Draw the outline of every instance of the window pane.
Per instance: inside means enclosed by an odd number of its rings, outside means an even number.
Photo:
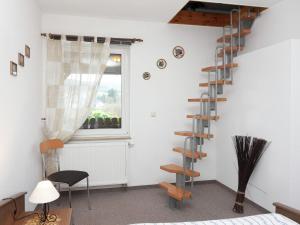
[[[94,108],[90,116],[85,122],[82,127],[84,129],[105,129],[109,128],[120,129],[121,127],[122,103],[121,92],[122,86],[122,82],[121,75],[113,75],[103,74],[101,81],[100,86],[97,93]]]
[[[109,60],[108,60],[106,69],[104,73],[107,74],[121,74],[121,54],[111,54]]]

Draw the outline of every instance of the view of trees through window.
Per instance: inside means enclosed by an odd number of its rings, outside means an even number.
[[[107,67],[105,73],[102,77],[100,85],[98,89],[94,106],[92,111],[90,115],[87,119],[82,126],[82,129],[118,129],[122,127],[121,123],[122,111],[122,86],[121,63],[121,55],[111,54],[110,58],[107,64]]]

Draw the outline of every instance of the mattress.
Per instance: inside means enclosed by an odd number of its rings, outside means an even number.
[[[229,219],[215,220],[201,221],[189,222],[167,223],[148,223],[134,224],[137,225],[295,225],[299,224],[290,219],[284,216],[279,214],[272,213],[270,214],[265,214],[252,216],[235,218]]]

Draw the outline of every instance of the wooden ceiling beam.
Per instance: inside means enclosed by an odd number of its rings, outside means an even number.
[[[182,10],[177,13],[177,14],[170,22],[170,23],[175,24],[198,25],[209,26],[219,27],[223,27],[230,23],[230,17],[228,14],[212,13],[194,12],[186,10]]]
[[[175,24],[197,25],[200,26],[207,26],[222,27],[230,25],[230,13],[203,12],[199,11],[197,12],[189,10],[183,9],[177,13],[176,16],[168,23]],[[267,8],[258,7],[242,6],[240,7],[241,11],[241,18],[253,17],[255,18],[258,14],[266,9]],[[237,13],[234,13],[233,16],[234,25],[237,25],[235,24],[238,18]]]

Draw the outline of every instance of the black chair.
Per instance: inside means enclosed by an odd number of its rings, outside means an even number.
[[[59,155],[56,150],[63,148],[64,144],[61,140],[57,139],[52,139],[54,140],[47,140],[41,143],[40,146],[40,151],[42,155],[43,163],[43,172],[44,178],[46,178],[51,181],[55,183],[58,183],[59,191],[60,193],[60,183],[63,183],[68,185],[69,198],[69,205],[71,209],[72,207],[72,202],[71,187],[86,178],[87,184],[88,204],[90,210],[91,208],[90,200],[89,181],[89,175],[88,173],[84,171],[70,170],[65,170],[61,171],[60,168]],[[46,154],[50,153],[50,152],[54,151],[55,159],[57,168],[57,172],[55,172],[49,175],[47,173],[47,163]]]

